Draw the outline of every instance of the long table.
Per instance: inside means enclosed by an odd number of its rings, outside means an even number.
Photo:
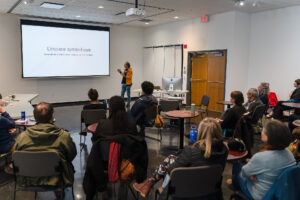
[[[180,95],[184,100],[185,95],[190,92],[187,90],[176,90],[172,91],[162,90],[156,90],[156,88],[153,92],[153,94],[154,96],[159,98],[163,98],[166,93],[167,95],[168,96],[164,98],[170,98],[170,99],[174,98],[174,95]],[[139,97],[142,93],[142,89],[137,89],[132,91],[138,93],[138,95]],[[179,96],[178,98],[180,98]]]
[[[3,108],[10,114],[10,115],[13,119],[17,119],[21,118],[21,112],[25,111],[26,117],[32,117],[33,115],[33,107],[30,102],[38,96],[38,94],[13,94],[4,98],[5,101],[8,101],[8,105]],[[16,98],[12,99],[9,97],[11,96],[14,95],[15,97]]]

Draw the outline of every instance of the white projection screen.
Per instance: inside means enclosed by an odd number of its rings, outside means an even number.
[[[109,66],[110,50],[110,31],[109,27],[90,26],[86,25],[57,23],[53,22],[34,21],[28,20],[21,20],[22,50],[22,73],[23,78],[38,78],[61,77],[75,77],[98,76],[109,75],[110,70]]]

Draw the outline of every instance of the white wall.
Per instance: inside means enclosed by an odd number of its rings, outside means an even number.
[[[244,93],[247,89],[247,83],[249,39],[250,23],[250,15],[238,12],[229,12],[216,15],[210,17],[210,21],[207,23],[201,23],[201,19],[197,18],[189,20],[181,21],[164,25],[156,26],[145,29],[144,34],[144,46],[176,44],[187,44],[188,48],[184,50],[184,69],[186,69],[188,60],[187,59],[188,51],[197,51],[221,49],[228,49],[226,79],[225,98],[228,99],[231,91],[234,90],[242,90]],[[184,74],[184,79],[186,82],[186,74]],[[147,74],[143,77],[147,80]],[[144,61],[147,62],[146,58]]]
[[[4,96],[13,93],[38,93],[40,96],[32,103],[36,103],[41,101],[54,102],[70,102],[86,100],[88,99],[87,94],[88,89],[92,87],[98,89],[101,98],[109,98],[114,95],[120,95],[121,85],[121,78],[120,74],[116,72],[117,68],[123,69],[123,65],[125,61],[129,61],[133,68],[134,77],[133,78],[133,90],[139,88],[143,78],[143,30],[139,28],[116,26],[111,27],[110,60],[111,69],[110,70],[111,75],[106,77],[71,79],[21,79],[21,44],[19,18],[13,15],[1,14],[0,19],[0,92]],[[132,91],[132,95],[135,95]]]
[[[299,24],[300,14],[300,6],[296,6],[259,13],[251,15],[251,31],[249,63],[248,78],[248,87],[256,87],[260,82],[265,81],[270,82],[271,91],[275,91],[280,99],[284,100],[289,98],[289,94],[293,89],[293,84],[294,80],[300,78],[300,65],[299,61],[300,53],[300,28]]]

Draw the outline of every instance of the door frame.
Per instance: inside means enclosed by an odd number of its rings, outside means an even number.
[[[193,55],[197,55],[207,53],[221,53],[225,52],[226,53],[225,60],[225,65],[224,82],[224,97],[222,98],[225,98],[226,90],[226,78],[227,64],[227,60],[228,50],[226,49],[215,49],[217,50],[212,50],[194,51],[189,51],[188,54],[188,59],[187,72],[187,76],[186,87],[189,92],[188,94],[187,92],[187,105],[191,105],[191,80],[192,62],[192,57]]]

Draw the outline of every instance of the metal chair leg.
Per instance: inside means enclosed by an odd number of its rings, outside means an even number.
[[[13,199],[15,200],[16,198],[16,181],[15,179],[14,191],[14,195]]]

